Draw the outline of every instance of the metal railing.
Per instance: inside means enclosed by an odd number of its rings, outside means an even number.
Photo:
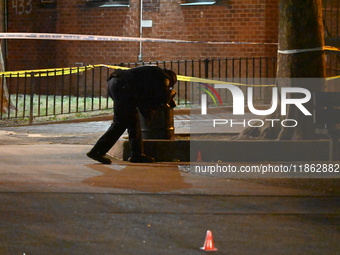
[[[0,119],[20,119],[28,118],[31,124],[35,118],[69,114],[77,114],[94,111],[111,109],[113,106],[113,102],[107,95],[106,79],[113,70],[104,66],[100,66],[95,68],[87,67],[56,69],[53,71],[30,71],[18,73],[13,72],[9,75],[1,75],[0,105],[4,107],[0,114]],[[155,65],[175,71],[177,74],[187,76],[214,79],[266,78],[271,78],[275,77],[276,71],[276,58],[272,57],[256,57],[252,58],[236,58],[214,59],[190,60],[165,61],[134,63],[127,63],[113,64],[131,68],[143,65]],[[191,103],[192,91],[190,82],[179,81],[174,88],[177,92],[176,100],[178,105],[186,107]],[[256,99],[260,103],[268,101],[267,93],[261,92],[266,88],[259,88],[260,90]]]
[[[177,74],[187,76],[214,79],[222,79],[231,81],[249,78],[249,79],[260,78],[274,78],[276,75],[276,64],[277,60],[276,57],[255,57],[251,58],[235,58],[213,59],[189,60],[167,61],[150,62],[121,64],[119,65],[130,67],[134,67],[142,65],[155,65],[175,71]],[[178,105],[187,105],[193,103],[189,100],[193,97],[192,92],[192,88],[190,82],[178,81],[175,89],[177,92],[177,101]],[[270,100],[261,92],[261,96],[257,98],[258,103]]]

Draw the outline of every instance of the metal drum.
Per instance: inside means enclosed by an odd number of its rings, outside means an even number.
[[[144,139],[162,139],[173,140],[174,138],[174,118],[173,107],[167,106],[163,106],[158,109],[155,114],[151,121],[148,124],[144,117],[140,114],[142,137]]]

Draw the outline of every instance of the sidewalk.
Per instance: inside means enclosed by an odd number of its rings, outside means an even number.
[[[92,144],[107,127],[107,122],[90,122],[92,123],[63,124],[0,129],[0,195],[1,199],[0,212],[0,254],[53,254],[183,254],[205,254],[198,248],[203,246],[206,230],[213,230],[215,245],[219,250],[215,254],[337,254],[340,249],[340,197],[322,192],[263,184],[248,181],[200,175],[181,171],[177,163],[133,164],[119,160],[110,165],[98,164],[85,156]]]

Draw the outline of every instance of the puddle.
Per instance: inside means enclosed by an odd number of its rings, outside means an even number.
[[[148,165],[142,166],[133,166],[127,165],[123,168],[120,167],[116,170],[112,169],[112,165],[93,164],[85,165],[95,171],[101,172],[102,175],[89,178],[83,181],[83,183],[90,186],[106,188],[123,189],[147,192],[165,192],[175,190],[188,189],[193,188],[191,184],[185,182],[181,172],[174,168],[158,167]],[[114,168],[118,168],[115,165]]]

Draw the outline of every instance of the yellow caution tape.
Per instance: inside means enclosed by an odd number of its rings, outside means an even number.
[[[79,72],[83,72],[90,69],[94,68],[93,64],[92,66],[73,67],[63,68],[43,69],[30,70],[16,71],[12,71],[0,72],[0,76],[7,77],[15,77],[13,78],[20,77],[39,77],[54,76],[72,74]]]
[[[339,76],[327,77],[326,80],[327,81],[338,79],[340,78],[340,74]]]
[[[331,46],[324,46],[323,48],[324,50],[335,51],[340,51],[340,48],[335,47]]]
[[[216,84],[229,84],[239,86],[244,86],[261,87],[272,87],[276,85],[251,85],[239,83],[236,83],[224,81],[215,80],[202,78],[192,77],[187,76],[177,75],[177,79],[180,81],[191,82],[203,83]]]
[[[10,77],[14,78],[21,77],[48,77],[64,75],[74,74],[87,71],[97,67],[105,67],[113,69],[118,69],[127,70],[131,68],[126,67],[118,66],[103,64],[98,64],[96,65],[92,65],[77,67],[58,68],[48,69],[23,70],[21,71],[12,71],[0,72],[0,77]],[[257,87],[272,87],[277,86],[273,84],[267,85],[253,85],[238,83],[223,81],[194,77],[179,75],[177,75],[177,81],[190,82],[202,83],[215,84],[229,84],[238,86]],[[340,79],[340,74],[339,76],[329,77],[326,78],[327,81],[336,79]]]
[[[93,69],[93,68],[102,66],[115,69],[128,69],[130,68],[108,65],[100,64],[98,65],[92,65],[77,67],[58,68],[48,69],[38,69],[32,70],[12,71],[0,72],[0,76],[7,77],[38,77],[55,76],[73,74]]]
[[[95,65],[96,67],[99,66],[107,67],[113,69],[118,69],[127,70],[131,68],[126,67],[117,66],[102,64],[98,64],[100,65]]]

